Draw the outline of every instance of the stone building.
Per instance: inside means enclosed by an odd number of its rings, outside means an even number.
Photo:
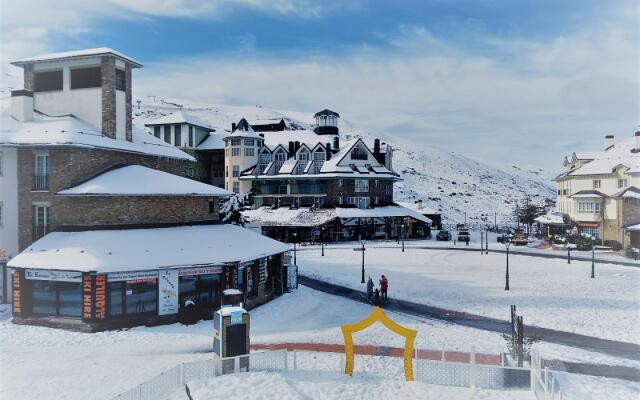
[[[10,107],[2,107],[0,135],[0,217],[0,241],[5,258],[3,265],[4,288],[3,299],[12,301],[14,322],[92,331],[143,324],[158,324],[180,320],[185,314],[208,319],[221,303],[221,290],[240,287],[246,295],[247,307],[255,306],[286,290],[285,245],[246,230],[221,224],[218,219],[218,201],[232,192],[185,177],[195,166],[195,158],[177,147],[132,126],[130,94],[131,86],[130,70],[142,65],[111,49],[93,49],[30,58],[13,64],[24,67],[26,89],[12,92]],[[238,244],[252,243],[251,251],[237,249]]]

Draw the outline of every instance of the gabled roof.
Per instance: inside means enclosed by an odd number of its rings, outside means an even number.
[[[179,268],[206,265],[220,265],[253,260],[288,251],[289,246],[247,229],[232,225],[212,225],[184,226],[167,228],[102,230],[75,232],[52,232],[38,240],[9,262],[12,267],[81,271],[93,271],[101,273]]]
[[[107,55],[113,55],[118,58],[133,65],[134,68],[142,67],[142,64],[134,59],[110,48],[106,47],[102,47],[98,48],[94,48],[81,50],[44,54],[25,58],[24,59],[11,62],[12,65],[21,66],[30,63],[46,61],[56,61],[77,58],[83,58]]]
[[[616,168],[622,167],[625,168],[627,173],[640,173],[640,154],[633,151],[635,147],[635,138],[629,138],[613,145],[604,151],[584,153],[593,159],[579,167],[565,173],[558,177],[569,176],[602,175],[612,174]]]
[[[313,116],[315,117],[323,115],[328,115],[333,116],[340,117],[338,113],[328,109],[324,109],[324,110],[318,112]]]
[[[189,124],[206,129],[210,131],[216,131],[209,124],[199,118],[192,115],[182,110],[166,115],[165,115],[152,120],[145,124],[145,126],[167,125],[178,124]]]
[[[639,198],[640,200],[640,188],[633,186],[631,186],[613,195],[612,197],[619,198]]]
[[[264,138],[254,131],[250,125],[244,117],[238,123],[235,130],[229,134],[225,140],[227,140],[227,138],[236,137],[251,138],[262,139]]]
[[[570,196],[572,198],[587,198],[600,197],[604,198],[608,197],[607,195],[599,191],[595,190],[582,190]]]
[[[260,119],[250,120],[248,121],[251,126],[275,125],[282,123],[286,123],[284,119],[285,118],[274,118],[270,119]]]
[[[52,117],[35,112],[32,121],[24,122],[18,121],[6,114],[4,109],[0,117],[0,145],[9,146],[63,146],[86,147],[121,151],[195,161],[192,156],[134,126],[132,130],[132,142],[106,137],[97,129],[72,115]]]
[[[207,197],[230,196],[234,194],[223,189],[180,176],[142,166],[138,165],[129,165],[104,172],[74,187],[59,191],[56,195],[69,196],[186,196]]]
[[[211,150],[217,150],[224,149],[225,147],[224,139],[225,135],[221,133],[210,133],[201,143],[196,146],[196,150],[202,151]]]

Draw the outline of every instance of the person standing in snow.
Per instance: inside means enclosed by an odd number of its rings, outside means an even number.
[[[384,274],[383,276],[382,274],[380,281],[381,300],[385,302],[386,304],[387,300],[388,281]]]
[[[374,285],[373,281],[371,277],[370,276],[367,282],[367,298],[369,303],[371,303],[373,295]]]

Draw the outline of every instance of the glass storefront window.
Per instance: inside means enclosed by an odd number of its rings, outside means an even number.
[[[131,314],[144,313],[156,311],[157,305],[157,294],[155,281],[147,281],[139,282],[126,282],[126,310],[127,314]]]
[[[58,282],[59,308],[59,316],[76,317],[81,317],[82,313],[82,303],[81,282]]]
[[[56,301],[57,295],[54,281],[32,281],[32,294],[33,314],[57,315],[57,306]]]
[[[209,274],[205,275],[195,275],[181,276],[179,280],[179,303],[181,308],[184,308],[187,301],[192,301],[195,305],[210,308],[214,308],[220,305],[220,274]]]
[[[123,283],[121,282],[111,282],[110,285],[110,315],[115,316],[123,314],[123,295],[122,297]]]

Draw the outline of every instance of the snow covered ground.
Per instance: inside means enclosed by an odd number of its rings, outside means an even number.
[[[175,325],[88,334],[38,327],[15,325],[11,323],[8,308],[4,305],[0,310],[2,318],[0,322],[0,399],[109,399],[183,362],[211,359],[212,337],[212,321],[204,321],[192,326]],[[359,320],[371,311],[370,306],[315,291],[301,286],[298,290],[251,311],[252,343],[306,342],[342,343],[339,325]],[[394,320],[419,331],[415,347],[422,348],[498,353],[505,350],[505,341],[497,334],[435,321],[421,321],[394,313],[389,313]],[[354,336],[355,343],[400,346],[404,341],[377,323],[369,329]],[[451,397],[454,389],[423,385],[406,384],[398,393],[410,395],[417,386],[422,399],[425,392],[433,399],[448,393],[450,398],[492,398],[492,392],[478,392],[477,397],[470,390]],[[287,372],[270,383],[278,393],[299,387],[293,380],[305,378],[297,372],[292,375]],[[381,367],[376,357],[364,357],[356,361],[356,372],[363,374],[377,370]],[[629,382],[615,388],[614,397],[599,397],[605,399],[632,397],[639,389]],[[315,358],[305,361],[311,366],[338,364],[338,354],[326,354],[321,364]],[[225,382],[234,385],[249,379],[266,379],[264,375],[227,377]],[[333,388],[328,379],[309,389],[311,398],[315,390]],[[397,374],[402,368],[400,358],[393,360],[390,372]],[[362,381],[358,381],[351,390],[362,390],[363,395],[370,396]],[[227,388],[230,396],[246,393],[236,386]],[[596,388],[601,378],[587,377],[585,382]],[[337,377],[335,385],[344,386],[344,378]],[[507,399],[524,399],[527,393],[519,397],[497,397]],[[383,385],[382,381],[375,384],[367,382],[367,386]]]
[[[590,279],[590,262],[573,261],[570,265],[562,260],[510,255],[510,291],[505,291],[505,255],[495,253],[483,256],[478,253],[446,250],[428,250],[409,248],[403,254],[399,248],[376,248],[370,247],[365,254],[366,275],[374,278],[375,283],[382,274],[386,275],[390,283],[389,295],[396,298],[508,320],[510,304],[516,305],[526,324],[640,344],[640,269],[598,263],[596,279]],[[348,248],[326,250],[324,258],[317,249],[298,252],[299,273],[365,291],[365,284],[360,284],[361,268],[361,254]]]

